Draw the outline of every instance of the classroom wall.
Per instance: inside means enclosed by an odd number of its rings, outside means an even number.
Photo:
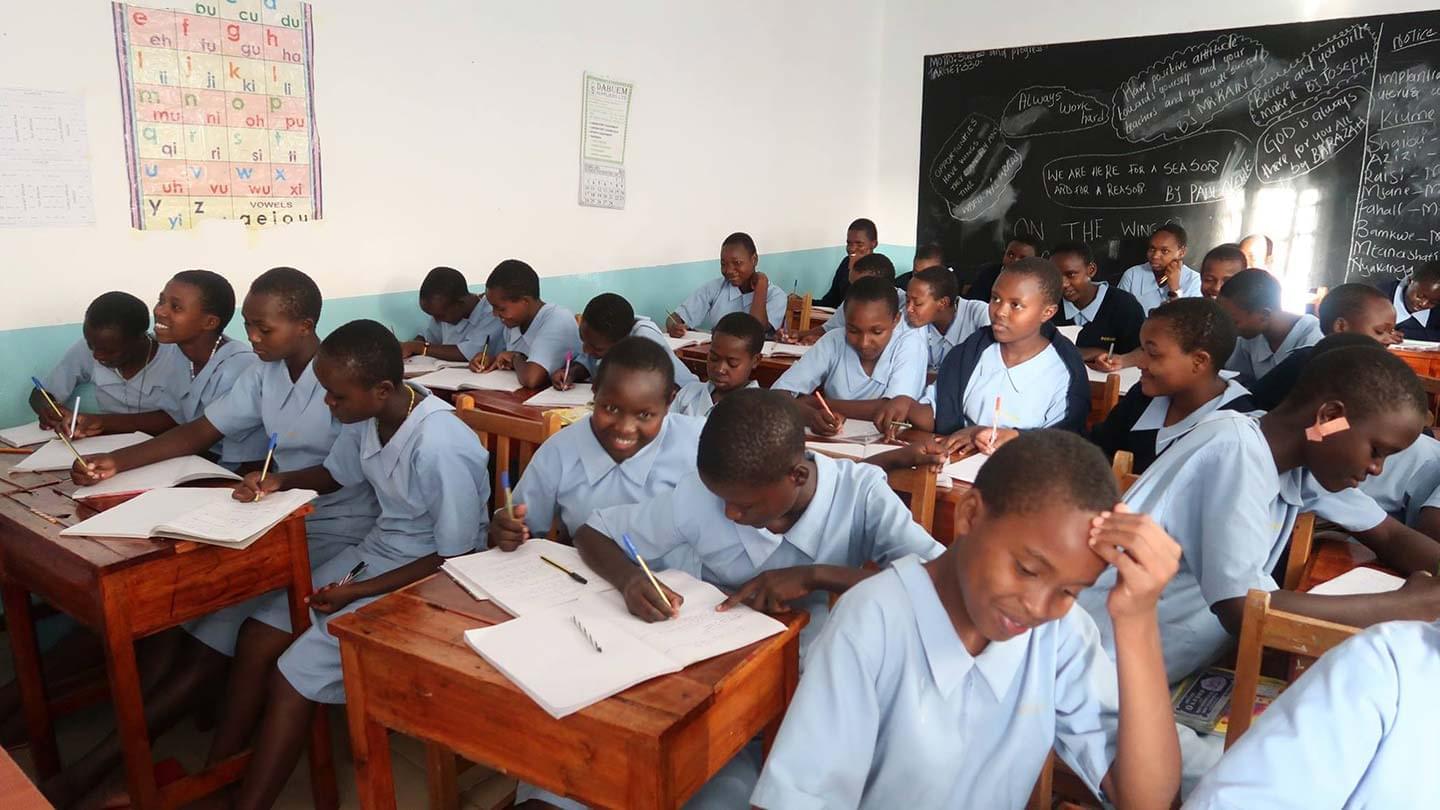
[[[240,291],[264,268],[287,263],[311,273],[327,296],[324,328],[358,316],[378,317],[406,329],[420,322],[413,295],[426,269],[451,263],[479,283],[500,258],[523,257],[540,271],[544,295],[578,310],[595,291],[614,290],[632,298],[639,311],[657,317],[717,270],[719,243],[732,230],[749,231],[762,251],[761,267],[786,286],[821,284],[841,258],[845,224],[868,209],[877,153],[874,125],[848,126],[846,117],[875,106],[880,59],[874,44],[882,7],[864,0],[734,0],[721,4],[638,0],[601,7],[578,0],[481,4],[468,0],[315,0],[316,114],[324,171],[325,220],[310,225],[253,230],[217,223],[186,233],[131,230],[110,4],[101,0],[49,0],[6,5],[0,28],[0,85],[83,92],[86,103],[97,223],[86,228],[0,229],[0,424],[23,418],[28,376],[47,367],[79,333],[77,322],[90,298],[107,289],[126,289],[149,301],[175,270],[201,266],[224,273]],[[576,205],[581,78],[584,70],[635,83],[627,155],[629,204],[623,212]]]

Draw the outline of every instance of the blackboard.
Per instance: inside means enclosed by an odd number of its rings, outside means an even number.
[[[916,244],[939,242],[956,267],[998,259],[1007,240],[1017,233],[1033,234],[1045,244],[1082,239],[1095,249],[1108,276],[1142,260],[1150,229],[1174,220],[1190,233],[1189,265],[1198,268],[1206,249],[1260,230],[1275,239],[1288,264],[1270,268],[1291,283],[1332,286],[1346,280],[1378,280],[1404,274],[1440,253],[1440,12],[1425,12],[1211,31],[925,56]]]

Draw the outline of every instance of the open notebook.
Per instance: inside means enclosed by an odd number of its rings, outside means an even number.
[[[1307,593],[1322,595],[1361,595],[1383,593],[1397,590],[1406,582],[1403,578],[1383,571],[1366,567],[1357,567],[1339,576],[1311,588]]]
[[[316,491],[299,489],[272,493],[258,502],[235,501],[230,488],[180,488],[151,490],[62,531],[63,536],[185,539],[239,549],[247,547],[291,513],[317,496]]]
[[[14,470],[32,472],[69,470],[75,462],[75,457],[60,439],[52,438],[49,442],[35,451],[15,465]],[[148,434],[141,432],[105,435],[72,440],[71,445],[82,455],[91,455],[107,453],[137,444],[151,438]]]
[[[805,445],[808,449],[832,456],[841,456],[856,460],[868,459],[879,454],[899,449],[899,445],[877,443],[868,445],[844,442],[829,442],[807,441]]]
[[[427,356],[415,355],[404,360],[404,374],[411,375],[429,373],[448,368],[468,368],[468,361],[447,361]]]
[[[589,593],[613,590],[612,586],[584,563],[575,548],[541,538],[528,540],[512,553],[495,549],[446,559],[441,568],[474,597],[481,599],[489,599],[515,617],[539,612],[576,600]],[[582,585],[544,561],[542,556],[584,577],[588,582]]]
[[[183,456],[121,472],[97,484],[76,489],[72,496],[77,499],[93,498],[104,495],[121,495],[177,486],[177,484],[209,479],[240,480],[240,476],[200,456]]]
[[[712,336],[707,332],[687,330],[683,336],[678,338],[666,335],[666,339],[672,351],[676,351],[691,346],[709,342]]]
[[[873,423],[863,420],[846,418],[839,432],[835,435],[822,438],[834,441],[845,441],[867,443],[883,440],[883,434],[875,428]],[[807,435],[819,436],[807,428]]]
[[[55,432],[40,427],[37,421],[33,421],[0,431],[0,441],[11,447],[25,447],[44,443],[55,438]]]
[[[563,391],[553,388],[548,388],[532,396],[525,401],[526,405],[543,408],[574,407],[589,405],[593,398],[593,389],[591,383],[575,383],[571,389]]]
[[[465,368],[447,368],[413,378],[412,381],[431,389],[448,390],[488,390],[509,392],[518,390],[522,387],[514,370],[479,373],[472,372]]]
[[[812,345],[782,343],[774,341],[765,341],[762,347],[762,356],[769,357],[777,355],[798,357],[801,356],[811,349]]]
[[[667,585],[685,598],[677,618],[651,624],[629,614],[619,591],[598,592],[552,609],[465,633],[465,642],[555,718],[561,718],[654,677],[678,671],[691,664],[749,645],[784,631],[785,624],[741,605],[722,614],[714,609],[726,597],[716,587],[674,570],[657,574]]]

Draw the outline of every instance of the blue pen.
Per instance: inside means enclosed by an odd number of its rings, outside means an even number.
[[[660,584],[645,561],[638,553],[628,533],[622,535],[622,542],[627,553],[640,566],[668,609],[674,609]]]
[[[59,408],[55,400],[37,377],[33,376],[31,378],[33,386],[40,392],[51,406],[58,417],[63,418],[63,413]]]
[[[506,503],[507,516],[513,518],[513,502],[510,481],[509,471],[501,471],[501,485],[505,495]]]

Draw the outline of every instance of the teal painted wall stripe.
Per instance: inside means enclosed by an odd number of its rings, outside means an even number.
[[[542,297],[579,312],[590,299],[602,292],[616,292],[626,297],[639,313],[661,322],[669,309],[679,304],[696,286],[718,274],[718,261],[710,260],[632,268],[589,274],[542,278]],[[46,374],[70,345],[81,338],[80,322],[67,324],[0,331],[0,426],[16,425],[34,418],[26,403],[31,386],[28,378]],[[370,318],[391,326],[404,337],[416,334],[426,320],[417,305],[415,290],[325,300],[320,327],[322,335],[351,319]],[[844,253],[840,246],[760,255],[760,269],[787,292],[798,282],[799,289],[824,294],[833,272]],[[892,258],[900,273],[909,269],[915,247],[885,245],[880,249]],[[244,341],[244,333],[238,315],[227,331],[233,337]],[[147,302],[153,299],[154,292],[132,291]],[[483,279],[471,277],[477,289]]]

